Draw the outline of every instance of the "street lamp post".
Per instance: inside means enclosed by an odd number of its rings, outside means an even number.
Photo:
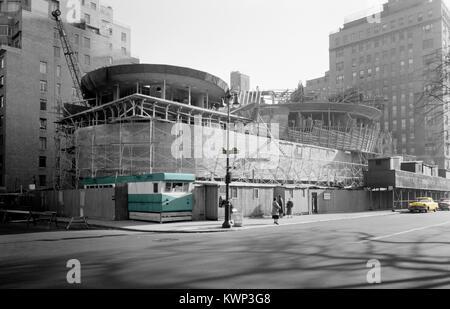
[[[225,220],[222,226],[225,230],[234,227],[231,219],[231,213],[230,194],[229,190],[230,190],[231,179],[232,177],[231,173],[230,160],[230,134],[231,114],[230,107],[232,97],[233,99],[233,105],[240,105],[237,101],[237,94],[232,95],[228,89],[225,100],[222,102],[227,105],[227,137],[226,160],[226,175],[225,179],[226,187],[225,215]]]

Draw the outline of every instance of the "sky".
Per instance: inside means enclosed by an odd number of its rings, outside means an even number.
[[[229,83],[231,71],[238,71],[251,77],[251,89],[291,89],[296,88],[299,82],[323,76],[329,68],[329,34],[336,31],[343,26],[345,18],[365,13],[387,1],[379,0],[127,0],[103,0],[102,3],[114,7],[114,17],[118,22],[131,27],[132,56],[140,58],[141,63],[167,64],[187,67],[207,72],[219,77]]]

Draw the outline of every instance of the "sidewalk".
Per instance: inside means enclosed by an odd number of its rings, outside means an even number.
[[[216,221],[183,222],[162,224],[145,222],[131,221],[104,221],[92,219],[88,219],[89,225],[98,228],[104,228],[129,231],[157,233],[205,233],[228,232],[235,232],[252,229],[265,228],[280,228],[273,224],[272,218],[259,218],[258,219],[244,218],[243,223],[243,227],[239,228],[226,229],[222,229],[222,222]],[[354,213],[338,214],[314,215],[296,216],[290,219],[283,218],[280,222],[280,226],[289,226],[331,221],[359,219],[373,217],[396,215],[399,212],[385,211],[379,211],[375,212]],[[58,222],[68,222],[68,218],[58,218]]]

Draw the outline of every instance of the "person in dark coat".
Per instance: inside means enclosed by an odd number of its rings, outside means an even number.
[[[293,218],[292,212],[293,210],[294,205],[291,199],[289,197],[289,200],[286,205],[287,213],[287,217],[289,218]]]
[[[278,203],[276,198],[274,198],[272,206],[272,217],[274,220],[274,224],[279,225],[278,221],[280,217],[279,216],[280,210],[281,208]]]
[[[283,217],[285,213],[285,207],[284,202],[281,196],[282,195],[278,195],[278,197],[277,201],[280,207],[281,207],[280,212],[280,218],[284,218]]]

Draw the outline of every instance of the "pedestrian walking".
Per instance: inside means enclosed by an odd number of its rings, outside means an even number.
[[[291,199],[290,197],[286,205],[287,213],[287,217],[289,218],[293,218],[292,213],[292,209],[293,211],[294,204]]]
[[[274,223],[275,225],[279,225],[278,221],[280,217],[280,215],[279,217],[281,207],[280,206],[278,203],[276,198],[275,197],[273,201],[272,214],[272,218],[274,219]]]
[[[280,218],[284,218],[283,217],[285,213],[285,207],[283,199],[282,199],[281,195],[278,195],[277,201],[280,207]]]

